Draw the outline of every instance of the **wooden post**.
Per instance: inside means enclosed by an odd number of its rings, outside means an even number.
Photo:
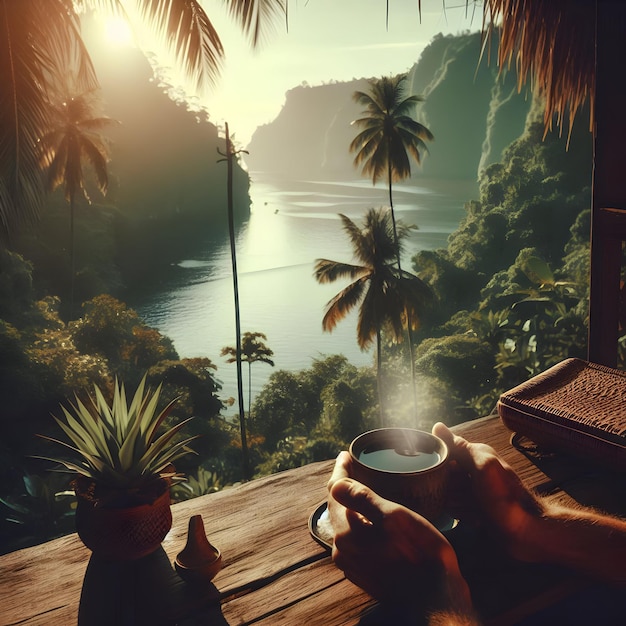
[[[623,241],[626,237],[626,169],[624,165],[624,154],[626,143],[626,29],[626,4],[613,0],[597,0],[596,42],[596,73],[594,127],[594,162],[592,212],[590,308],[588,354],[589,360],[613,367],[617,364],[617,342],[619,334],[621,262]]]

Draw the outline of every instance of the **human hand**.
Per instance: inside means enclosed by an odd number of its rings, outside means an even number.
[[[546,511],[546,505],[528,490],[514,471],[505,461],[500,458],[492,447],[482,443],[471,443],[455,434],[442,423],[436,423],[432,430],[433,434],[443,439],[449,449],[451,459],[462,472],[456,474],[456,479],[464,481],[461,485],[457,484],[456,494],[471,495],[473,510],[480,522],[487,525],[495,538],[499,539],[510,556],[525,561],[541,561],[541,554],[536,553],[537,526]],[[469,510],[465,502],[465,514]]]
[[[605,582],[625,587],[624,562],[626,558],[626,521],[588,509],[572,508],[537,498],[526,488],[511,467],[500,458],[489,445],[471,443],[454,434],[442,424],[435,424],[432,433],[443,439],[449,447],[451,457],[469,480],[472,494],[484,521],[503,542],[510,555],[520,560],[553,564],[571,569]]]
[[[338,457],[328,485],[329,493],[328,504],[331,521],[334,531],[333,559],[348,579],[382,602],[405,603],[412,602],[425,611],[449,610],[468,615],[472,612],[469,590],[460,572],[455,552],[443,535],[423,517],[405,507],[380,497],[366,486],[350,478],[351,456],[343,451]]]

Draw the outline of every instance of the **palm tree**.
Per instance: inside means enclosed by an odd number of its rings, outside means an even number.
[[[80,66],[79,78],[83,87],[88,90],[96,86],[95,74],[80,38],[78,17],[74,10],[72,0],[31,0],[23,2],[0,0],[0,76],[3,86],[0,92],[0,222],[4,233],[10,235],[20,225],[34,222],[43,201],[45,189],[41,175],[39,140],[50,128],[50,113],[48,92],[60,78],[62,68],[70,66],[69,60],[74,49],[76,56],[75,61]]]
[[[240,351],[242,361],[248,363],[248,414],[250,414],[251,406],[251,367],[252,363],[260,362],[265,363],[273,367],[275,362],[270,358],[273,356],[273,351],[266,346],[267,337],[264,333],[258,332],[245,332],[242,337]],[[221,356],[229,356],[226,363],[231,363],[236,362],[237,356],[237,351],[236,347],[227,346],[221,349]]]
[[[434,139],[431,131],[412,117],[415,106],[424,99],[417,95],[404,97],[407,74],[401,74],[396,76],[369,80],[370,89],[369,93],[358,91],[353,94],[354,101],[366,107],[362,117],[352,122],[362,129],[350,144],[350,151],[356,153],[354,160],[355,167],[362,166],[362,173],[371,177],[373,184],[383,177],[387,180],[390,207],[396,244],[397,240],[396,224],[393,202],[392,183],[406,179],[411,173],[410,156],[420,165],[422,152],[427,152],[426,142]],[[401,268],[399,246],[397,252],[398,269]]]
[[[84,93],[98,86],[95,73],[80,33],[80,18],[75,0],[0,0],[0,144],[0,232],[6,236],[36,220],[45,198],[45,187],[40,168],[41,158],[39,140],[50,130],[52,113],[49,104],[56,86],[63,83],[63,76],[70,72],[77,77],[76,93]],[[200,86],[212,85],[217,78],[224,53],[221,41],[210,19],[198,0],[84,0],[83,4],[92,9],[117,12],[128,17],[127,9],[136,5],[136,14],[172,54],[179,68]],[[254,46],[258,45],[277,15],[285,15],[285,0],[223,0],[232,18],[237,21]]]
[[[107,145],[99,132],[114,121],[107,117],[94,117],[91,94],[83,94],[78,96],[65,98],[60,105],[51,107],[55,117],[51,120],[54,127],[41,139],[42,153],[42,162],[47,171],[47,188],[51,191],[63,185],[65,198],[70,207],[70,317],[73,313],[75,270],[75,200],[78,193],[91,203],[86,187],[86,180],[83,164],[85,158],[90,165],[96,178],[98,190],[105,196],[108,185],[108,175],[107,168],[108,152]]]
[[[396,245],[396,260],[399,271],[401,271],[401,257],[393,203],[392,182],[406,179],[411,173],[411,156],[419,165],[422,152],[427,152],[426,140],[430,141],[434,138],[431,131],[412,117],[415,106],[424,99],[416,94],[404,98],[407,74],[370,80],[370,93],[358,91],[353,94],[354,100],[365,107],[364,116],[353,122],[362,129],[350,144],[350,152],[357,152],[354,161],[355,166],[362,166],[362,173],[371,177],[374,184],[385,175],[388,185],[389,203],[393,225],[393,234]],[[417,412],[416,377],[411,330],[412,322],[409,311],[406,326],[407,342],[412,379],[414,411]]]
[[[243,394],[242,372],[241,333],[241,326],[236,247],[234,219],[233,184],[233,161],[241,151],[235,150],[230,136],[228,123],[225,123],[225,152],[217,151],[225,158],[218,160],[227,162],[227,208],[232,271],[235,319],[235,339],[236,343],[235,354],[237,377],[237,389],[240,431],[242,450],[242,467],[245,480],[251,479],[249,463]]]
[[[350,239],[355,257],[359,264],[352,264],[323,259],[316,259],[314,275],[319,283],[329,283],[341,278],[347,278],[353,281],[328,302],[322,324],[324,330],[331,332],[340,321],[356,306],[360,304],[357,328],[357,341],[361,350],[367,350],[376,339],[377,379],[381,421],[384,426],[384,415],[381,378],[382,370],[381,335],[383,328],[388,329],[394,341],[401,341],[409,317],[415,330],[425,309],[434,299],[429,286],[416,276],[396,267],[399,246],[413,227],[404,224],[399,220],[394,231],[390,210],[383,208],[367,210],[362,229],[345,215],[340,215],[344,228]]]

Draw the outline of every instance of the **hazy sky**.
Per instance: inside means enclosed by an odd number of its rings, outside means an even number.
[[[422,0],[421,22],[417,11],[418,0],[390,0],[389,27],[385,26],[386,0],[289,0],[289,28],[287,32],[284,24],[278,24],[274,33],[260,49],[252,51],[240,31],[225,13],[223,1],[205,0],[202,3],[221,37],[227,55],[219,85],[200,100],[208,109],[213,122],[220,125],[227,121],[239,144],[246,145],[257,126],[271,121],[277,116],[284,101],[285,92],[305,81],[312,86],[331,81],[395,74],[409,69],[435,34],[481,29],[482,13],[472,14],[472,7],[466,10],[465,0],[446,0],[445,12],[442,0]]]

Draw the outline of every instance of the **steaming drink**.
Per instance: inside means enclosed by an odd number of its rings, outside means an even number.
[[[438,523],[444,511],[448,470],[448,449],[444,441],[428,432],[408,428],[390,427],[368,431],[356,437],[350,444],[349,451],[352,458],[351,477],[371,488],[377,495],[405,506],[425,517],[434,523]]]
[[[396,472],[419,472],[435,466],[440,463],[441,458],[438,452],[406,451],[389,448],[378,449],[376,448],[365,448],[358,456],[358,460],[365,465],[371,468],[385,471]]]

